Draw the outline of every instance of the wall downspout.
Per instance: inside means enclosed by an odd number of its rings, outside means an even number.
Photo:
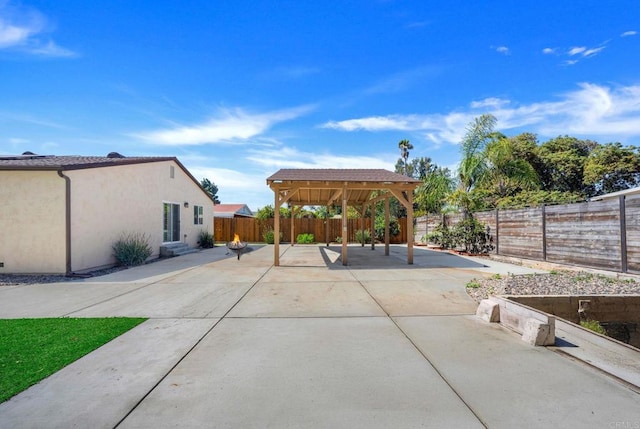
[[[65,236],[66,258],[66,275],[72,275],[71,258],[71,181],[69,177],[64,175],[63,170],[59,169],[57,172],[59,176],[65,180]]]

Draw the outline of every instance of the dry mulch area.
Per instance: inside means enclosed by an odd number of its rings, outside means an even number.
[[[475,279],[467,284],[467,292],[477,303],[491,295],[613,295],[617,294],[630,295],[640,295],[640,281],[633,278],[621,278],[580,271],[552,271],[548,274],[496,276],[485,279]]]
[[[9,286],[35,284],[41,284],[63,282],[73,280],[79,278],[88,278],[101,276],[126,269],[127,268],[119,266],[111,268],[93,271],[75,276],[56,275],[26,274],[22,275],[14,274],[0,274],[0,286]]]

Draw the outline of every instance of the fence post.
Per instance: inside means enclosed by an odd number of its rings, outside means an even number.
[[[628,270],[627,250],[626,229],[626,207],[625,196],[621,195],[619,197],[619,201],[620,231],[621,253],[621,271],[625,274]]]
[[[496,255],[499,255],[499,210],[497,207],[495,210],[495,218],[496,226],[495,231],[496,229],[495,235],[495,239]]]
[[[541,213],[542,221],[541,219],[542,237],[542,250],[543,260],[546,261],[547,259],[547,248],[546,225],[546,205],[542,203],[541,209]]]

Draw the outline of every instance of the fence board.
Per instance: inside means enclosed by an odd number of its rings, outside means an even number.
[[[242,241],[253,242],[264,242],[264,233],[274,227],[274,219],[261,220],[254,218],[214,218],[214,241],[219,242],[227,242],[232,240],[237,233]],[[328,228],[328,237],[331,242],[335,242],[337,238],[342,236],[342,219],[337,219],[295,218],[294,223],[294,238],[303,233],[313,234],[315,241],[320,243],[325,242]],[[281,242],[291,242],[291,218],[280,218]],[[361,229],[361,219],[347,219],[348,242],[356,242],[356,231]],[[400,226],[400,235],[390,237],[391,243],[398,244],[407,242],[406,218],[402,218],[397,220]],[[365,230],[370,230],[371,218],[365,218]]]
[[[617,199],[591,202],[547,207],[546,211],[547,215],[546,223],[547,227],[547,261],[621,271],[619,203]]]
[[[640,196],[635,196],[631,197],[627,197],[625,202],[626,226],[627,252],[627,257],[628,271],[634,273],[640,274]]]

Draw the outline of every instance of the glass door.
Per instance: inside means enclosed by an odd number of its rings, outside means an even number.
[[[171,203],[163,203],[163,242],[176,242],[180,241],[180,205]]]

